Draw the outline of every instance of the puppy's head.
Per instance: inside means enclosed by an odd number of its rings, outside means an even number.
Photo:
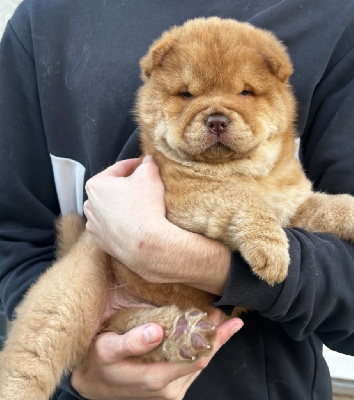
[[[139,92],[136,110],[139,124],[143,127],[143,142],[147,147],[156,149],[168,157],[179,160],[218,163],[247,158],[255,150],[274,137],[279,137],[291,128],[294,116],[294,100],[287,80],[292,72],[292,65],[284,46],[270,33],[233,20],[222,20],[218,18],[192,20],[163,34],[161,38],[154,42],[146,55],[141,59],[142,76],[144,83]]]

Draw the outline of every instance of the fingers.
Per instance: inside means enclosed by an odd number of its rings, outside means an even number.
[[[147,154],[143,159],[142,164],[155,163],[152,156],[149,154]]]
[[[160,173],[159,172],[159,168],[150,154],[147,154],[143,159],[142,164],[138,166],[139,167],[135,170],[136,174],[141,174],[141,178],[143,181],[148,180],[146,181],[156,180],[161,181]]]
[[[244,324],[242,320],[238,318],[233,318],[223,323],[217,327],[217,335],[214,344],[212,353],[207,357],[203,357],[198,360],[194,363],[190,365],[191,369],[189,372],[191,373],[199,371],[207,367],[207,366],[216,353],[232,336],[242,328]]]
[[[240,319],[232,319],[218,326],[214,351],[209,357],[205,357],[191,364],[162,362],[145,364],[141,363],[133,363],[123,357],[142,354],[151,350],[161,342],[163,335],[162,328],[157,324],[149,324],[138,327],[123,335],[118,335],[112,332],[100,335],[97,339],[91,351],[91,363],[85,364],[85,368],[75,369],[72,378],[73,387],[90,389],[89,393],[95,393],[96,398],[103,398],[102,394],[110,393],[110,398],[143,398],[182,399],[187,389],[199,374],[202,369],[206,367],[215,353],[232,335],[242,327],[243,323]],[[97,381],[97,376],[105,378]]]
[[[181,377],[194,374],[199,372],[206,367],[212,358],[221,347],[237,332],[242,328],[244,324],[242,320],[238,318],[233,318],[217,326],[217,335],[212,354],[207,357],[203,357],[192,363],[165,363],[165,368],[161,368],[162,363],[149,364],[149,369],[152,374],[158,373],[161,379],[166,382],[171,382]]]
[[[89,202],[90,201],[86,200],[83,205],[83,211],[87,219],[90,219],[91,218],[90,207]]]
[[[152,156],[150,155],[146,155],[141,162],[141,158],[137,158],[120,161],[109,167],[91,178],[86,182],[85,189],[87,193],[89,198],[95,187],[97,187],[98,183],[101,182],[104,177],[114,177],[118,178],[123,177],[129,177],[136,171],[142,172],[142,179],[149,178],[161,180],[159,173],[159,169]]]
[[[141,162],[141,158],[137,158],[124,160],[117,162],[102,172],[103,174],[118,177],[125,177],[129,176],[142,164],[149,164],[153,168],[157,166],[151,155],[146,155]]]
[[[242,320],[238,318],[233,318],[218,326],[217,331],[217,336],[214,348],[213,354],[215,354],[232,336],[242,328],[244,324]]]
[[[141,158],[134,158],[120,161],[109,167],[100,173],[92,177],[86,182],[85,189],[89,198],[89,199],[84,202],[83,209],[84,213],[89,220],[91,216],[89,202],[89,200],[93,192],[97,191],[97,186],[101,181],[103,177],[127,177],[131,175],[141,163]]]
[[[161,326],[153,323],[137,327],[123,335],[119,335],[115,333],[110,332],[99,335],[96,340],[95,347],[96,355],[102,364],[112,364],[126,357],[142,355],[149,352],[160,344],[163,338],[164,334],[163,330]]]
[[[133,159],[129,159],[120,161],[109,167],[105,170],[102,173],[106,175],[109,175],[117,177],[126,177],[132,174],[139,165],[141,163],[141,159],[139,158],[135,158]]]

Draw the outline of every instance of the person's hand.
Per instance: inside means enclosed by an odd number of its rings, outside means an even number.
[[[238,317],[223,323],[217,327],[217,335],[212,355],[204,357],[192,363],[175,363],[161,362],[142,364],[130,361],[126,357],[147,353],[160,343],[163,337],[163,330],[158,324],[150,324],[135,328],[124,335],[120,335],[110,332],[99,335],[93,344],[90,353],[83,363],[73,371],[71,382],[74,389],[84,397],[93,400],[146,399],[169,399],[182,400],[189,387],[200,373],[208,364],[213,356],[230,338],[235,333],[244,325]],[[217,309],[210,319],[217,325],[222,319],[224,315]]]
[[[140,166],[140,159],[132,159],[119,162],[89,180],[86,185],[88,199],[84,205],[84,211],[87,218],[86,228],[92,235],[95,241],[101,248],[148,281],[158,283],[183,283],[217,295],[221,295],[229,273],[231,253],[223,244],[200,235],[183,230],[169,222],[165,216],[164,187],[158,169],[151,156],[146,156]]]
[[[165,222],[164,186],[159,176],[156,164],[145,158],[142,164],[140,159],[129,159],[117,163],[90,179],[86,184],[86,190],[88,198],[84,205],[84,211],[87,218],[86,228],[92,235],[97,244],[105,251],[118,259],[127,266],[140,264],[140,250],[148,244],[142,242],[147,235],[153,236]]]

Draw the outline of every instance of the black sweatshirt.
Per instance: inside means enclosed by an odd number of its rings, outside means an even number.
[[[354,2],[347,0],[222,0],[216,2],[183,0],[28,0],[21,5],[7,26],[0,49],[0,296],[9,316],[13,317],[14,309],[28,288],[52,262],[55,237],[54,220],[61,212],[82,211],[84,181],[115,162],[121,152],[120,158],[137,156],[139,148],[131,112],[136,91],[140,84],[138,60],[145,54],[150,43],[166,29],[194,17],[215,15],[249,22],[272,31],[288,46],[295,70],[291,79],[299,107],[297,126],[301,139],[301,156],[306,172],[317,190],[333,193],[354,193],[354,81],[354,31],[353,26]],[[204,400],[307,400],[328,400],[332,398],[329,372],[322,355],[322,343],[337,351],[354,355],[354,247],[329,234],[314,234],[295,228],[286,230],[290,245],[291,262],[289,275],[284,283],[271,287],[254,276],[238,253],[233,253],[231,273],[223,294],[215,304],[226,309],[236,305],[256,310],[244,315],[245,326],[217,354],[187,392],[185,399]],[[76,395],[61,389],[55,397],[61,400],[74,399]]]

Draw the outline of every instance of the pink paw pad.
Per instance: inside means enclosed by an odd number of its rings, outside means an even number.
[[[175,330],[173,336],[173,342],[179,342],[180,348],[179,353],[182,358],[188,360],[195,360],[198,355],[205,354],[205,351],[211,349],[212,338],[215,334],[215,327],[204,318],[207,318],[207,313],[202,312],[199,310],[192,310],[194,311],[187,312],[182,316],[179,317],[175,326]]]
[[[183,317],[180,317],[177,323],[175,332],[173,338],[175,339],[173,340],[178,340],[188,328],[188,324],[187,320]]]
[[[197,327],[201,328],[199,329],[208,330],[212,330],[216,328],[210,324],[206,321],[201,321],[197,323]]]

